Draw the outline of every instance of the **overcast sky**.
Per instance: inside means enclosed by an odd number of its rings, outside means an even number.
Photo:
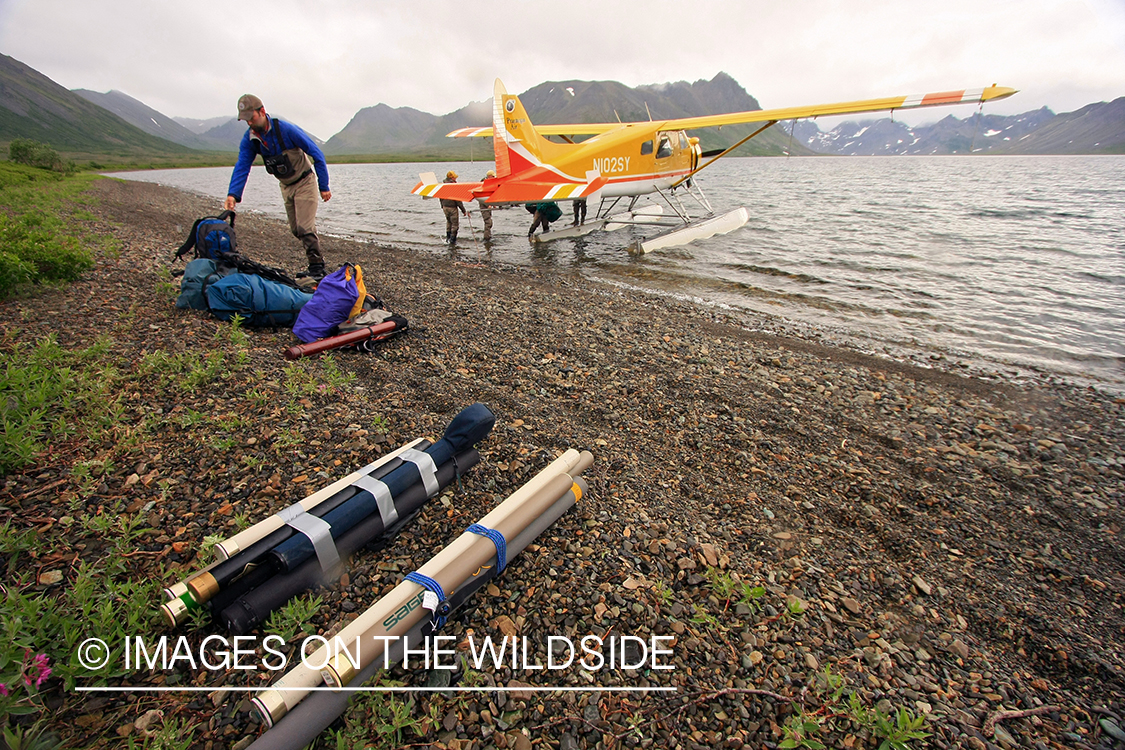
[[[380,103],[442,114],[490,97],[495,77],[516,93],[547,80],[618,80],[628,85],[711,78],[720,71],[728,72],[767,108],[985,86],[994,83],[1020,89],[1021,94],[985,108],[987,113],[1012,114],[1047,106],[1059,113],[1125,95],[1125,0],[863,0],[859,2],[839,0],[665,0],[465,1],[275,0],[246,2],[205,0],[0,0],[0,50],[71,89],[119,90],[170,116],[202,118],[235,114],[237,97],[249,91],[260,96],[271,113],[279,113],[324,140],[342,129],[359,109]],[[966,118],[974,109],[963,105],[904,118],[915,123],[950,114]]]

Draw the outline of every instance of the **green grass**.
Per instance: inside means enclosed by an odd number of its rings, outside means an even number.
[[[322,597],[309,594],[295,597],[271,614],[266,623],[265,632],[280,636],[285,643],[289,643],[301,634],[306,623],[315,615],[323,601]]]
[[[28,652],[46,654],[52,671],[51,677],[61,679],[66,690],[73,690],[76,684],[105,684],[106,680],[126,674],[123,659],[110,659],[105,667],[91,672],[79,662],[78,645],[94,634],[113,647],[122,647],[125,637],[151,631],[157,624],[152,602],[159,598],[159,583],[153,577],[129,581],[124,559],[115,554],[108,555],[94,564],[80,563],[72,579],[57,597],[27,589],[34,583],[35,566],[28,564],[43,552],[35,531],[18,531],[8,523],[0,527],[0,549],[7,557],[7,587],[0,599],[0,682],[16,685],[12,678]],[[5,714],[19,713],[30,697],[23,692],[14,690],[0,702],[0,724]]]
[[[51,334],[32,344],[0,341],[0,477],[32,465],[51,441],[82,434],[89,445],[107,449],[96,461],[76,464],[73,475],[80,485],[94,486],[97,477],[107,472],[97,467],[114,455],[128,453],[153,425],[144,420],[130,426],[125,395],[142,383],[156,383],[164,390],[175,393],[218,386],[246,367],[244,332],[223,326],[224,335],[240,348],[231,357],[221,349],[172,353],[158,351],[147,353],[134,363],[113,352],[111,342],[102,339],[83,349],[63,350]],[[234,445],[221,432],[245,428],[244,417],[221,417],[188,410],[174,417],[182,428],[214,429],[220,432],[212,437],[217,449],[228,449]]]
[[[78,386],[76,373],[60,359],[61,350],[51,336],[31,347],[17,345],[7,352],[0,353],[0,423],[3,443],[0,447],[0,475],[6,475],[32,462],[48,438],[69,433],[67,415],[72,411]]]
[[[97,253],[112,250],[101,237],[97,237],[85,227],[95,218],[86,208],[93,199],[87,194],[95,175],[61,175],[57,172],[0,161],[0,299],[13,296],[41,284],[58,284],[76,280],[92,267]]]

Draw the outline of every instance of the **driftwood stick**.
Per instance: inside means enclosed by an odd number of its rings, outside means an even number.
[[[1060,710],[1060,707],[1052,705],[1045,705],[1033,709],[1021,710],[1003,710],[995,712],[988,716],[982,727],[982,734],[986,737],[991,737],[995,730],[996,725],[1000,722],[1008,719],[1023,718]]]

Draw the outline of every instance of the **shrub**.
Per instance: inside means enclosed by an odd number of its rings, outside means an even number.
[[[35,275],[35,270],[16,255],[5,251],[0,251],[0,296],[5,296],[11,290],[22,284],[30,282]]]
[[[73,281],[93,266],[93,259],[88,251],[81,247],[77,239],[63,233],[62,221],[36,209],[14,219],[0,212],[0,283],[0,297],[9,296],[19,283],[49,281]]]
[[[16,138],[9,143],[9,157],[11,161],[35,167],[57,171],[65,171],[65,166],[62,159],[56,150],[47,144],[24,138]]]

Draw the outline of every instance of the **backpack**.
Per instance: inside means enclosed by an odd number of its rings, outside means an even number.
[[[302,342],[309,343],[334,334],[338,326],[361,311],[367,295],[363,280],[361,267],[351,264],[345,264],[319,282],[311,300],[304,306],[293,326],[293,332]]]
[[[219,319],[229,321],[236,315],[242,316],[248,326],[289,326],[293,324],[301,310],[312,298],[313,294],[252,274],[234,272],[206,285],[205,292],[210,312]]]
[[[226,254],[237,252],[234,227],[235,215],[234,211],[224,211],[217,216],[198,219],[193,225],[184,243],[176,252],[175,259],[182,259],[186,253],[194,247],[196,258],[205,258],[217,261],[222,260]]]
[[[197,258],[187,263],[181,283],[181,292],[175,303],[176,307],[182,309],[209,310],[205,291],[207,286],[232,273],[235,269],[206,258]]]
[[[557,203],[553,202],[544,202],[539,204],[539,210],[548,222],[555,222],[561,217],[562,212]]]

